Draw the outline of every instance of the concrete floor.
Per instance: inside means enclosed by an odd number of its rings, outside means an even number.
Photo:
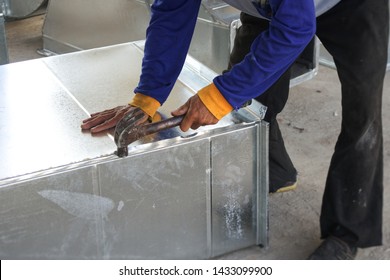
[[[270,244],[268,249],[260,248],[255,246],[222,256],[217,259],[304,259],[320,244],[319,233],[319,218],[322,195],[328,166],[335,142],[339,133],[341,111],[340,102],[340,87],[336,71],[326,67],[320,66],[318,75],[313,79],[293,88],[288,102],[284,111],[279,117],[280,124],[287,147],[299,173],[299,181],[298,188],[294,191],[270,196],[269,237]],[[6,23],[7,39],[10,63],[33,59],[42,57],[36,51],[42,48],[42,25],[45,17],[41,15],[26,19]],[[390,168],[390,75],[388,74],[385,81],[383,112],[385,176],[384,180],[385,192],[383,236],[383,246],[360,250],[356,259],[390,259],[390,176],[389,172]]]

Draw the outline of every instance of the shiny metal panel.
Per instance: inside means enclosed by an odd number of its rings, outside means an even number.
[[[99,166],[99,174],[100,190],[103,197],[109,197],[115,202],[116,208],[107,216],[108,220],[104,230],[105,241],[104,248],[104,258],[119,259],[125,258],[138,259],[196,259],[208,257],[208,224],[207,199],[210,188],[210,163],[209,142],[206,138],[196,141],[188,141],[182,144],[175,145],[148,153],[115,161]]]
[[[84,168],[75,170],[26,181],[0,188],[0,259],[81,259],[101,256],[100,249],[97,241],[102,239],[102,216],[106,217],[115,205],[110,199],[96,196],[97,187],[93,179],[94,168]]]
[[[200,11],[200,18],[205,19],[209,18],[212,22],[221,24],[227,26],[229,26],[234,20],[238,19],[240,11],[226,3],[225,1],[219,0],[202,0],[202,7],[205,8]],[[207,17],[206,14],[210,14]]]
[[[233,251],[240,248],[244,248],[256,243],[257,218],[255,208],[256,210],[256,192],[258,172],[256,162],[253,156],[257,154],[257,146],[256,137],[257,131],[256,127],[251,127],[224,134],[218,135],[212,139],[211,151],[212,167],[212,230],[213,238],[212,249],[213,255],[218,255],[227,251]]]
[[[7,64],[9,61],[8,55],[8,51],[6,39],[5,29],[3,13],[2,12],[0,8],[0,65],[5,64]],[[1,1],[0,3],[1,5]]]
[[[150,13],[149,6],[152,1],[134,0],[116,0],[112,1],[96,0],[70,0],[66,1],[58,0],[50,0],[43,30],[44,53],[65,53],[123,43],[132,41],[145,39],[146,29],[149,23]],[[188,54],[216,73],[221,73],[228,68],[229,57],[236,31],[240,24],[239,16],[240,11],[220,0],[203,0],[200,9],[197,22]],[[291,85],[294,86],[315,76],[318,68],[318,54],[316,44],[310,51],[313,57],[304,57],[304,63],[294,63],[292,70],[292,78]],[[96,9],[90,9],[92,5]]]
[[[50,59],[44,60],[45,65],[53,72],[58,79],[72,94],[83,106],[85,110],[91,113],[122,104],[127,104],[134,96],[133,89],[137,86],[139,79],[143,54],[142,50],[143,42],[137,43],[122,44],[110,47],[95,49],[69,55],[57,56],[50,57]],[[170,116],[170,110],[175,109],[195,93],[187,87],[186,82],[190,77],[180,77],[178,82],[175,86],[169,99],[160,110],[160,113]],[[199,77],[196,81],[198,86]],[[77,68],[73,67],[77,64]]]
[[[267,236],[266,227],[261,226],[266,220],[260,219],[256,225],[255,217],[259,217],[257,193],[266,191],[267,185],[260,183],[258,170],[266,164],[265,158],[260,155],[264,148],[258,134],[262,110],[255,104],[228,115],[216,125],[185,133],[176,128],[140,139],[129,147],[129,157],[120,159],[113,155],[116,147],[109,132],[94,136],[80,131],[80,123],[89,113],[109,107],[127,103],[132,97],[131,89],[136,86],[141,65],[143,42],[137,42],[0,66],[0,200],[0,257],[4,259],[100,259],[209,258],[249,244],[260,244],[264,241],[254,236]],[[244,240],[235,239],[234,246],[223,246],[226,242],[222,220],[228,210],[212,204],[223,201],[212,195],[213,183],[217,185],[218,195],[223,198],[223,189],[218,187],[223,181],[223,166],[237,168],[233,161],[242,162],[242,178],[237,179],[245,199],[237,199],[240,209],[250,209],[251,213],[242,212],[243,232]],[[202,87],[210,82],[215,73],[202,66],[198,68],[186,64],[169,98],[159,111],[164,117]],[[252,156],[247,149],[243,158],[232,152],[231,147],[223,143],[237,144],[239,134],[246,146],[255,145]]]
[[[91,113],[126,103],[131,100],[133,94],[131,90],[136,86],[139,74],[141,62],[141,50],[136,44],[131,43],[116,46],[53,57],[12,64],[0,68],[0,99],[3,108],[0,112],[0,122],[1,126],[0,135],[1,142],[0,151],[8,161],[0,161],[0,178],[10,178],[42,170],[59,167],[65,165],[95,158],[113,153],[115,146],[111,138],[104,134],[91,137],[90,133],[80,133],[79,123]],[[184,74],[175,86],[169,99],[159,111],[163,117],[169,116],[171,111],[186,101],[195,92],[187,86],[187,81],[198,81],[198,89],[209,81],[205,79],[193,79],[197,74],[185,67]],[[134,143],[133,146],[167,137],[184,136],[195,132],[182,133],[178,128],[170,130],[170,134],[166,132],[143,139]],[[229,116],[220,121],[215,127],[220,127],[233,124],[236,120]],[[31,135],[38,135],[41,137],[28,137]]]
[[[35,12],[38,9],[47,1],[45,0],[27,0],[29,1],[23,0],[2,0],[4,3],[4,12],[6,17],[15,18],[23,18],[28,16]]]
[[[256,214],[257,215],[256,220],[257,227],[256,236],[256,244],[257,244],[264,248],[268,248],[269,242],[268,238],[269,222],[268,218],[269,214],[268,209],[269,180],[269,165],[268,161],[269,157],[269,124],[265,122],[261,122],[258,127],[257,140],[257,158],[256,163],[257,165],[256,169],[258,173],[257,176],[257,181]]]
[[[122,104],[127,104],[134,96],[133,90],[137,85],[140,75],[144,41],[117,45],[57,56],[42,60],[46,65],[63,85],[79,103],[85,111],[91,113]],[[177,108],[181,105],[198,90],[210,83],[216,74],[211,71],[207,71],[204,67],[200,69],[194,69],[195,63],[191,63],[184,66],[183,70],[168,99],[160,109],[159,113],[165,118],[170,116],[170,112]],[[227,116],[218,123],[214,128],[221,127],[233,124],[235,121],[231,116]],[[180,131],[178,135],[188,135],[195,132],[191,130],[186,133]],[[199,131],[210,129],[206,127],[197,130]],[[179,131],[177,128],[170,131]]]
[[[228,68],[229,57],[232,45],[231,34],[236,26],[231,24],[239,18],[240,11],[219,0],[207,1],[202,1],[202,5],[198,16],[198,20],[190,47],[189,54],[202,63],[217,73],[221,73]]]
[[[80,133],[80,121],[88,116],[77,104],[68,90],[62,86],[41,60],[32,60],[27,62],[10,64],[0,67],[0,152],[2,160],[0,162],[0,178],[5,179],[62,166],[112,153],[115,146],[110,138],[104,137],[92,137],[88,134]]]
[[[138,82],[140,73],[140,65],[143,55],[140,49],[136,48],[134,44],[124,44],[113,47],[109,47],[73,53],[70,55],[54,56],[49,59],[44,60],[45,64],[57,78],[79,102],[87,112],[91,113],[128,103],[133,97],[133,90],[136,86]]]
[[[43,28],[43,39],[44,49],[56,53],[65,53],[74,51],[94,48],[134,41],[144,39],[150,17],[150,13],[145,1],[137,0],[113,0],[109,1],[103,0],[50,0],[47,9],[46,17]]]
[[[146,30],[150,18],[149,1],[135,0],[116,0],[108,2],[101,0],[69,0],[65,1],[59,0],[51,0],[49,3],[43,29],[43,47],[45,52],[58,54],[106,46],[145,39]],[[230,23],[239,17],[239,11],[221,1],[203,1],[200,11],[189,54],[218,73],[226,70],[230,51]]]

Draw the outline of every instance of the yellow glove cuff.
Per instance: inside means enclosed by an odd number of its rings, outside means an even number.
[[[137,93],[129,104],[133,106],[138,107],[143,110],[146,114],[153,118],[156,113],[156,112],[161,105],[157,100],[149,96],[139,93]]]
[[[233,107],[229,104],[221,93],[215,85],[216,84],[212,83],[211,84],[203,88],[197,93],[199,97],[204,104],[211,113],[219,120],[233,110]]]

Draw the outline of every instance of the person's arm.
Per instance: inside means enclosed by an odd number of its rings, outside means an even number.
[[[132,104],[140,107],[151,114],[157,110],[159,106],[164,103],[172,89],[182,69],[189,47],[194,30],[201,2],[201,0],[156,0],[151,7],[151,20],[147,31],[142,68],[139,84],[134,91],[136,94]]]
[[[93,133],[97,133],[115,127],[120,120],[126,115],[132,114],[137,106],[139,108],[154,121],[159,119],[159,115],[155,113],[161,105],[167,98],[183,66],[189,47],[195,26],[200,5],[202,0],[155,0],[151,8],[151,20],[147,31],[142,68],[142,72],[139,83],[134,91],[136,94],[133,99],[128,105],[120,106],[107,110],[93,114],[80,125],[83,130],[89,130]]]
[[[218,119],[230,112],[232,108],[237,109],[241,107],[245,102],[264,93],[290,66],[297,58],[314,36],[316,23],[315,14],[315,10],[313,0],[270,0],[273,14],[270,20],[270,26],[268,30],[262,33],[256,38],[251,47],[250,53],[246,56],[242,62],[234,66],[231,71],[216,77],[213,84],[201,90],[198,94],[201,100],[206,106]],[[226,107],[226,102],[231,105]]]

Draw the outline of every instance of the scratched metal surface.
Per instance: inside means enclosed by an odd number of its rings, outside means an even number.
[[[11,64],[0,67],[0,172],[1,183],[5,179],[11,179],[20,176],[78,162],[113,152],[113,142],[107,137],[94,137],[80,132],[80,121],[88,116],[76,103],[69,92],[58,80],[46,66],[42,60],[34,60],[26,62]]]
[[[266,158],[263,152],[267,145],[258,139],[266,134],[266,126],[260,125],[259,110],[255,105],[226,117],[217,125],[186,133],[173,129],[147,137],[132,144],[127,158],[120,159],[113,155],[115,145],[109,132],[94,137],[80,131],[79,124],[89,113],[129,102],[138,78],[142,52],[142,42],[137,42],[7,65],[0,68],[0,259],[165,259],[208,258],[253,244],[266,243],[266,219],[259,219],[266,211],[266,183],[259,179],[266,166]],[[159,111],[165,116],[210,81],[212,74],[200,65],[186,65],[168,101]],[[261,214],[257,209],[265,209]]]
[[[112,154],[116,148],[110,134],[105,133],[92,137],[88,132],[81,132],[80,125],[82,120],[88,117],[88,114],[128,103],[133,95],[132,91],[137,84],[139,75],[142,56],[142,50],[135,44],[131,43],[101,49],[97,49],[71,54],[6,65],[0,68],[0,154],[2,158],[0,162],[0,179],[6,179],[59,167]],[[194,84],[193,74],[188,70],[184,70],[183,77],[175,86],[169,99],[159,111],[165,117],[170,116],[170,112],[185,102],[188,98],[194,94],[194,89],[187,87],[186,80],[191,79]],[[193,130],[183,134],[179,129],[171,129],[160,134],[151,136],[134,143],[133,146],[156,141],[163,139],[192,134]],[[215,126],[204,128],[207,130],[232,124],[237,121],[229,116]],[[195,86],[199,87],[206,85],[207,81],[197,78]]]

